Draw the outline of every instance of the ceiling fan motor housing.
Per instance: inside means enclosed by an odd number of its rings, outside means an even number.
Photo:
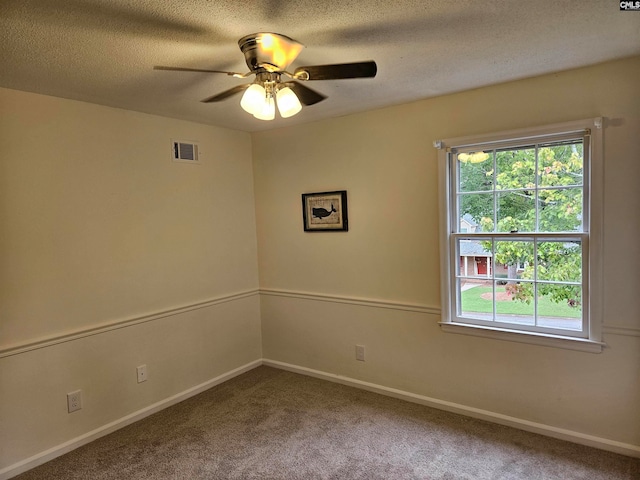
[[[244,55],[247,66],[253,72],[263,69],[270,71],[284,71],[293,62],[304,47],[302,44],[286,36],[275,33],[265,32],[267,33],[255,33],[243,37],[237,42]]]

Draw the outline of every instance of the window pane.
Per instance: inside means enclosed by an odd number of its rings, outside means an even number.
[[[544,281],[569,282],[582,282],[582,250],[580,242],[539,241],[537,245],[537,279]]]
[[[535,325],[535,305],[532,298],[533,287],[533,283],[509,280],[505,281],[496,282],[495,300],[496,310],[496,321],[521,325]]]
[[[583,143],[580,141],[561,144],[541,146],[538,155],[538,163],[539,185],[542,187],[557,186],[566,186],[583,185]]]
[[[490,281],[474,280],[467,279],[461,282],[460,295],[460,310],[459,315],[463,317],[489,321],[493,320],[493,288]]]
[[[539,191],[539,231],[551,232],[572,231],[582,231],[582,215],[583,193],[582,188],[564,188],[560,189],[548,189]]]
[[[460,276],[469,277],[491,278],[493,273],[492,271],[491,252],[491,239],[459,239],[458,244]]]
[[[505,189],[530,188],[531,189],[535,188],[535,149],[531,147],[499,151],[496,152],[496,178],[497,184],[496,189],[502,190]]]
[[[522,241],[500,240],[495,242],[494,252],[495,270],[495,278],[502,279],[512,282],[519,279],[533,279],[534,253],[533,242],[529,241]]]
[[[459,176],[459,191],[463,192],[482,191],[492,190],[494,182],[493,161],[491,153],[480,152],[463,153],[457,154],[457,161]]]
[[[538,304],[538,326],[580,331],[582,328],[582,290],[580,286],[564,284],[538,284],[539,295],[537,300]]]
[[[498,206],[497,219],[498,222],[497,227],[497,232],[531,232],[535,230],[535,214],[534,191],[518,191],[516,192],[501,192],[497,194],[497,202]]]
[[[494,205],[493,194],[482,194],[463,194],[459,196],[459,219],[458,232],[462,228],[467,228],[467,232],[474,233],[485,231],[493,231]]]

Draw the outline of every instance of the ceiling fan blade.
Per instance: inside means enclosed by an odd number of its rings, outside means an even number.
[[[297,82],[288,82],[284,84],[292,89],[300,101],[303,105],[308,106],[315,104],[325,99],[326,96],[301,84]]]
[[[242,85],[238,85],[230,89],[205,99],[201,100],[202,103],[209,103],[221,101],[226,99],[247,89],[251,84],[244,84]]]
[[[243,76],[245,75],[234,72],[216,70],[204,69],[186,68],[182,67],[160,66],[154,66],[153,68],[154,70],[177,71],[195,72],[210,73],[222,73],[231,76],[245,77]]]
[[[294,77],[301,80],[324,80],[337,79],[360,78],[368,78],[375,77],[377,72],[377,64],[373,61],[360,62],[343,64],[322,65],[314,66],[306,66],[295,68]]]

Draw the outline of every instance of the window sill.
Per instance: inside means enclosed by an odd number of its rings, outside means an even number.
[[[567,349],[592,353],[601,353],[605,343],[579,338],[518,331],[489,327],[457,323],[449,322],[439,322],[443,332],[476,336],[501,340]]]

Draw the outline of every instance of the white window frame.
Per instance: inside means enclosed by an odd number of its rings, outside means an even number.
[[[603,212],[603,118],[597,118],[531,128],[499,132],[493,134],[454,138],[433,142],[438,151],[440,217],[441,319],[440,325],[444,332],[463,334],[598,353],[602,352],[602,314],[603,308],[602,259]],[[457,232],[455,222],[457,218],[455,194],[453,183],[456,175],[453,158],[456,151],[472,148],[495,148],[496,144],[510,144],[521,141],[535,143],[552,140],[557,137],[578,133],[587,133],[589,140],[588,145],[589,151],[588,160],[585,164],[583,192],[584,198],[583,221],[584,231],[580,233],[583,247],[583,329],[580,336],[566,335],[559,331],[549,332],[522,330],[487,325],[482,322],[474,323],[468,319],[461,321],[457,316],[456,270],[458,261],[456,257],[455,236],[465,235]],[[532,238],[539,234],[502,234],[507,238],[517,239],[521,237]]]

